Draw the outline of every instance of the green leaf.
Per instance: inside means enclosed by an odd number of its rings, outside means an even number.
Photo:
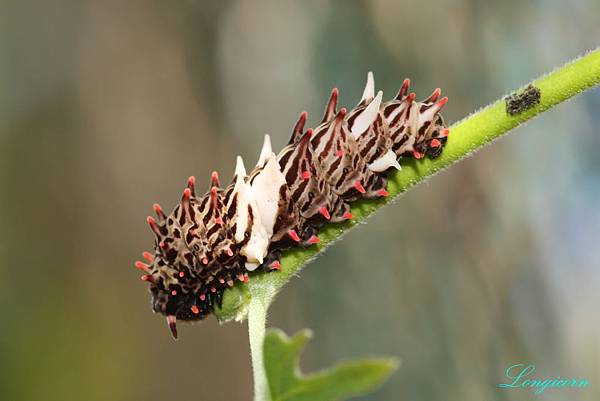
[[[244,284],[238,283],[235,289],[225,291],[223,308],[214,312],[220,322],[225,322],[232,319],[242,320],[246,315],[250,298],[259,297],[266,304],[272,300],[279,290],[313,258],[337,240],[350,229],[362,222],[375,211],[385,204],[393,202],[398,196],[420,182],[461,160],[530,119],[600,83],[600,49],[597,49],[530,83],[541,91],[540,102],[513,116],[506,111],[506,99],[502,98],[451,126],[451,134],[441,156],[435,160],[425,159],[417,160],[413,159],[401,160],[402,170],[390,173],[388,187],[389,196],[384,199],[358,202],[352,205],[352,213],[354,217],[351,221],[340,224],[331,224],[324,227],[319,231],[320,244],[304,249],[293,249],[285,252],[281,260],[281,271],[270,273],[254,273],[246,287],[250,295],[242,288]]]
[[[301,373],[298,365],[299,355],[307,342],[312,336],[310,330],[303,330],[290,339],[279,329],[269,329],[264,339],[264,364],[269,388],[272,401],[332,401],[345,399],[349,397],[366,393],[380,386],[398,366],[397,360],[388,358],[366,359],[341,363],[330,369],[316,373],[305,375]]]

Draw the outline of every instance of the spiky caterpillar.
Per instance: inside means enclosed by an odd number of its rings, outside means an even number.
[[[248,282],[248,272],[258,269],[270,271],[280,269],[279,258],[282,250],[296,246],[309,246],[319,242],[317,231],[323,224],[340,222],[352,218],[349,204],[360,199],[371,199],[388,195],[386,171],[392,168],[400,169],[398,157],[438,157],[446,142],[449,131],[444,125],[439,112],[447,101],[446,97],[438,99],[441,91],[437,89],[423,102],[416,102],[414,93],[408,93],[410,81],[406,79],[395,99],[382,103],[382,91],[375,95],[373,76],[369,72],[364,93],[358,105],[349,112],[344,108],[337,112],[338,90],[333,89],[321,123],[314,129],[305,129],[307,114],[302,112],[288,144],[277,156],[272,151],[269,136],[265,136],[265,141],[256,166],[248,175],[242,160],[238,155],[233,181],[226,187],[221,189],[217,172],[212,173],[209,191],[200,197],[195,194],[195,177],[190,177],[180,202],[168,216],[155,203],[154,208],[158,220],[148,216],[147,220],[156,237],[154,254],[147,252],[143,254],[148,263],[136,262],[136,266],[145,272],[141,279],[150,283],[153,311],[165,314],[172,334],[177,339],[176,320],[194,321],[203,319],[212,312],[215,305],[220,305],[225,288],[234,286],[235,280]]]

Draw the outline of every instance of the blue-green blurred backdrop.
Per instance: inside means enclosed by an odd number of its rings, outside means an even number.
[[[331,87],[340,87],[342,104],[353,106],[360,97],[367,70],[374,70],[377,86],[391,97],[407,75],[418,95],[424,98],[438,85],[450,99],[444,115],[450,123],[600,43],[600,2],[592,0],[557,1],[288,1],[7,1],[0,4],[0,397],[6,401],[135,400],[250,400],[252,388],[245,323],[220,326],[213,320],[181,328],[181,341],[171,341],[163,319],[150,313],[148,293],[132,263],[153,241],[144,219],[155,201],[172,208],[190,173],[202,180],[215,168],[226,178],[232,174],[236,154],[254,161],[264,134],[269,132],[277,149],[285,143],[299,112],[307,109],[311,125],[318,121]],[[290,333],[309,326],[317,335],[304,354],[303,370],[315,370],[343,358],[367,355],[396,355],[403,365],[382,389],[364,400],[532,400],[532,393],[497,389],[507,366],[520,362],[536,363],[541,376],[587,377],[593,385],[584,391],[551,391],[539,397],[554,400],[596,400],[600,398],[600,324],[600,250],[598,246],[600,182],[600,91],[593,90],[532,122],[511,135],[415,189],[359,227],[310,266],[284,290],[273,306],[268,322]]]

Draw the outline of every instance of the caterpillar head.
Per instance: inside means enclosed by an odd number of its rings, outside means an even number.
[[[155,235],[155,249],[153,254],[146,252],[142,255],[150,263],[136,262],[136,266],[145,273],[141,278],[150,284],[151,304],[154,312],[165,315],[173,336],[177,337],[176,320],[191,321],[202,320],[213,311],[214,307],[221,304],[222,296],[226,288],[233,286],[236,278],[242,281],[247,280],[238,255],[238,247],[232,245],[226,218],[221,212],[222,195],[223,191],[218,189],[218,180],[215,173],[211,178],[211,189],[204,196],[196,197],[194,190],[195,182],[193,177],[189,178],[187,187],[183,192],[181,203],[167,216],[157,204],[153,207],[158,218],[148,217],[147,221]]]
[[[204,317],[209,314],[209,310],[202,305],[195,307],[199,309],[197,314],[191,310],[196,304],[194,293],[172,290],[167,290],[164,286],[160,285],[151,285],[150,292],[152,296],[151,301],[152,307],[154,312],[162,314],[166,316],[173,316],[178,320],[191,321],[196,320],[200,320]]]

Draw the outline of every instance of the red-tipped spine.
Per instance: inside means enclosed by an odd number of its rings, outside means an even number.
[[[441,90],[440,88],[436,88],[429,97],[423,102],[426,103],[430,103],[434,102],[438,99],[441,94]]]
[[[161,207],[158,203],[156,203],[153,205],[153,209],[158,218],[161,222],[165,220],[166,218],[166,216]]]
[[[436,103],[436,107],[439,109],[441,109],[448,101],[448,97],[443,97]]]
[[[195,187],[196,179],[194,176],[190,176],[188,179],[187,183],[187,187],[190,189],[192,197],[193,196],[195,196]]]
[[[143,258],[147,260],[148,262],[152,263],[154,259],[154,256],[149,252],[146,251],[142,253]]]
[[[324,207],[322,207],[319,209],[319,213],[324,216],[327,220],[330,220],[331,218],[329,211]]]
[[[292,132],[292,137],[295,138],[300,138],[298,137],[302,134],[307,118],[307,112],[303,111],[300,115],[298,120],[295,125]]]
[[[320,238],[318,236],[314,235],[313,235],[309,238],[308,243],[311,244],[316,244],[320,242]]]
[[[192,194],[192,192],[190,188],[185,188],[182,195],[182,199],[181,203],[185,214],[186,216],[190,216],[191,215],[190,206],[190,201]]]
[[[300,242],[300,239],[296,231],[292,229],[288,233],[293,240],[297,242]]]
[[[219,176],[217,171],[213,171],[211,174],[211,187],[220,187]]]
[[[156,235],[156,236],[160,237],[163,235],[162,234],[158,225],[156,221],[152,216],[148,216],[147,218],[147,222],[150,226],[152,230]]]
[[[408,78],[406,78],[403,83],[403,84],[395,98],[397,100],[402,100],[406,95],[408,92],[410,85],[410,79]]]
[[[166,317],[166,320],[169,328],[174,339],[177,339],[178,337],[177,329],[176,324],[176,317],[172,315],[170,315]]]
[[[147,273],[149,272],[149,266],[144,263],[140,261],[136,261],[135,263],[135,267],[140,270]]]
[[[366,191],[361,182],[359,181],[361,180],[357,180],[356,182],[355,180],[354,187],[355,189],[362,194],[366,193]]]
[[[379,196],[383,197],[387,197],[389,194],[389,192],[384,188],[381,189],[377,192]]]
[[[336,114],[337,102],[338,104],[339,91],[337,88],[333,88],[328,102],[326,108],[322,121],[322,123],[324,123],[330,120]]]

